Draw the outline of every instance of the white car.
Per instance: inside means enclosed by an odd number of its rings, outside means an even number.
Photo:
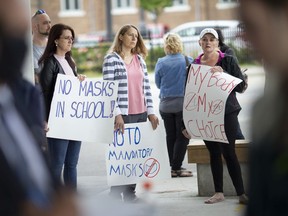
[[[236,20],[211,20],[209,21],[198,21],[185,23],[178,26],[170,30],[167,34],[170,32],[179,34],[181,36],[184,48],[184,53],[188,55],[194,56],[198,55],[201,51],[201,48],[198,43],[199,39],[199,36],[201,32],[204,28],[216,28],[221,29],[225,40],[225,42],[227,42],[235,40],[240,22]],[[153,40],[149,43],[151,44],[155,47],[156,46],[163,46],[163,39],[159,39],[157,40]]]

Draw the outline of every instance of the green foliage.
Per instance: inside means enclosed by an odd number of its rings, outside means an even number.
[[[87,48],[73,48],[72,52],[73,56],[74,59],[77,65],[78,73],[84,74],[88,74],[90,75],[95,74],[95,77],[96,76],[102,73],[102,66],[104,58],[111,44],[109,43],[101,43],[95,47]]]
[[[102,72],[102,66],[104,59],[105,56],[111,44],[109,43],[104,43],[91,48],[78,48],[80,49],[73,48],[72,52],[73,56],[74,59],[77,65],[78,73],[85,74],[89,77],[97,77],[101,76]],[[153,72],[155,68],[155,65],[158,59],[158,58],[166,56],[165,55],[165,51],[164,53],[163,47],[156,47],[150,50],[149,49],[149,53],[145,61],[147,65],[148,69],[149,72]]]
[[[246,46],[244,46],[240,48],[238,48],[231,43],[229,43],[229,46],[233,49],[238,60],[239,64],[255,64],[255,58],[253,57],[251,48],[250,48]]]
[[[146,57],[146,62],[148,69],[149,73],[150,72],[154,71],[156,63],[158,59],[159,58],[164,57],[166,55],[164,51],[163,47],[156,47],[149,50],[149,52],[147,59]]]
[[[148,11],[152,13],[156,16],[156,23],[157,21],[158,16],[162,13],[164,8],[167,7],[172,6],[173,2],[172,0],[140,0],[140,7],[147,11]]]

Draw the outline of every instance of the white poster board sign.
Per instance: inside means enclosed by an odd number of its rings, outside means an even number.
[[[183,117],[185,126],[192,138],[193,139],[199,139],[228,143],[224,126],[224,118],[226,101],[229,95],[232,91],[242,80],[232,76],[224,72],[211,73],[211,67],[207,66],[192,64],[188,75],[187,80],[183,109]]]
[[[49,130],[47,134],[47,137],[93,142],[104,143],[110,143],[113,138],[114,121],[114,112],[118,86],[116,82],[110,81],[105,81],[94,78],[87,78],[81,82],[75,77],[59,74],[58,74],[53,97],[48,123]]]
[[[125,130],[124,134],[116,132],[114,134],[114,140],[109,146],[106,153],[106,158],[107,178],[109,186],[133,184],[148,180],[155,180],[171,178],[171,172],[168,155],[165,133],[162,120],[156,130],[153,130],[150,122],[127,124],[125,126]]]

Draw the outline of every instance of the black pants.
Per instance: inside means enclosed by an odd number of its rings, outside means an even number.
[[[121,194],[123,194],[123,198],[127,201],[132,200],[137,196],[135,196],[136,190],[135,192],[136,186],[136,184],[132,184],[128,185],[112,186],[110,189],[110,195],[117,198],[121,198]],[[144,113],[132,115],[122,115],[125,124],[131,123],[144,122],[148,121],[147,120],[147,114],[146,112]]]
[[[240,165],[237,156],[235,152],[235,144],[236,136],[238,125],[238,121],[237,112],[226,115],[224,122],[226,135],[229,142],[229,144],[208,141],[204,141],[208,150],[210,154],[210,163],[214,182],[215,192],[223,192],[223,166],[222,159],[221,155],[223,154],[223,156],[226,162],[229,174],[232,180],[234,186],[236,190],[238,196],[239,196],[245,193],[243,183]]]
[[[160,111],[161,116],[164,122],[164,124],[166,132],[166,140],[169,157],[170,165],[172,168],[172,170],[180,170],[184,159],[189,141],[182,133],[181,129],[182,125],[182,110],[181,112],[173,113],[165,113]]]

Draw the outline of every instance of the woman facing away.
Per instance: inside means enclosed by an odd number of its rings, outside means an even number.
[[[148,53],[138,29],[134,26],[128,24],[121,27],[115,37],[112,45],[103,63],[103,80],[113,80],[118,81],[118,92],[116,109],[114,129],[124,134],[125,124],[141,122],[145,122],[148,118],[152,125],[153,129],[157,128],[159,121],[153,110],[153,104],[151,90],[149,82],[146,64],[144,59]],[[115,198],[122,200],[122,195],[124,201],[131,202],[136,202],[138,199],[135,193],[136,184],[130,184],[132,185],[111,186],[110,195]]]
[[[51,29],[48,38],[47,45],[42,57],[39,60],[39,64],[43,64],[40,76],[40,82],[43,92],[46,109],[46,121],[48,121],[52,99],[53,97],[56,80],[58,74],[64,74],[64,75],[77,77],[81,81],[85,79],[85,75],[77,75],[76,69],[76,65],[71,55],[71,50],[75,36],[74,30],[69,26],[62,24],[55,24]],[[63,164],[64,166],[64,184],[75,189],[77,188],[77,165],[80,151],[81,143],[80,141],[54,138],[47,138],[48,142],[48,150],[52,168],[54,174],[60,181]]]
[[[238,124],[238,115],[241,109],[241,107],[236,97],[236,91],[242,93],[245,83],[241,81],[230,94],[227,99],[225,110],[224,123],[225,131],[229,144],[204,140],[206,146],[210,155],[210,164],[214,183],[215,193],[212,197],[205,201],[206,204],[211,204],[224,201],[223,186],[223,171],[222,154],[224,157],[227,165],[228,171],[239,198],[239,203],[243,204],[247,204],[248,200],[247,196],[245,194],[241,171],[241,170],[237,156],[235,152],[235,143]],[[245,80],[240,69],[234,58],[219,51],[218,44],[218,34],[213,28],[207,28],[201,31],[199,43],[202,48],[203,53],[194,60],[194,64],[200,64],[210,66],[212,67],[211,72],[225,72],[240,79]],[[185,128],[182,132],[188,138],[192,138]]]
[[[162,119],[163,119],[166,132],[166,140],[171,170],[171,177],[191,177],[193,173],[182,168],[182,163],[184,159],[189,141],[189,139],[184,136],[181,130],[182,124],[182,116],[186,75],[186,67],[194,60],[190,57],[182,55],[183,45],[180,36],[176,34],[170,33],[164,38],[164,49],[166,56],[158,59],[155,68],[155,82],[160,91],[160,104],[159,108]]]

